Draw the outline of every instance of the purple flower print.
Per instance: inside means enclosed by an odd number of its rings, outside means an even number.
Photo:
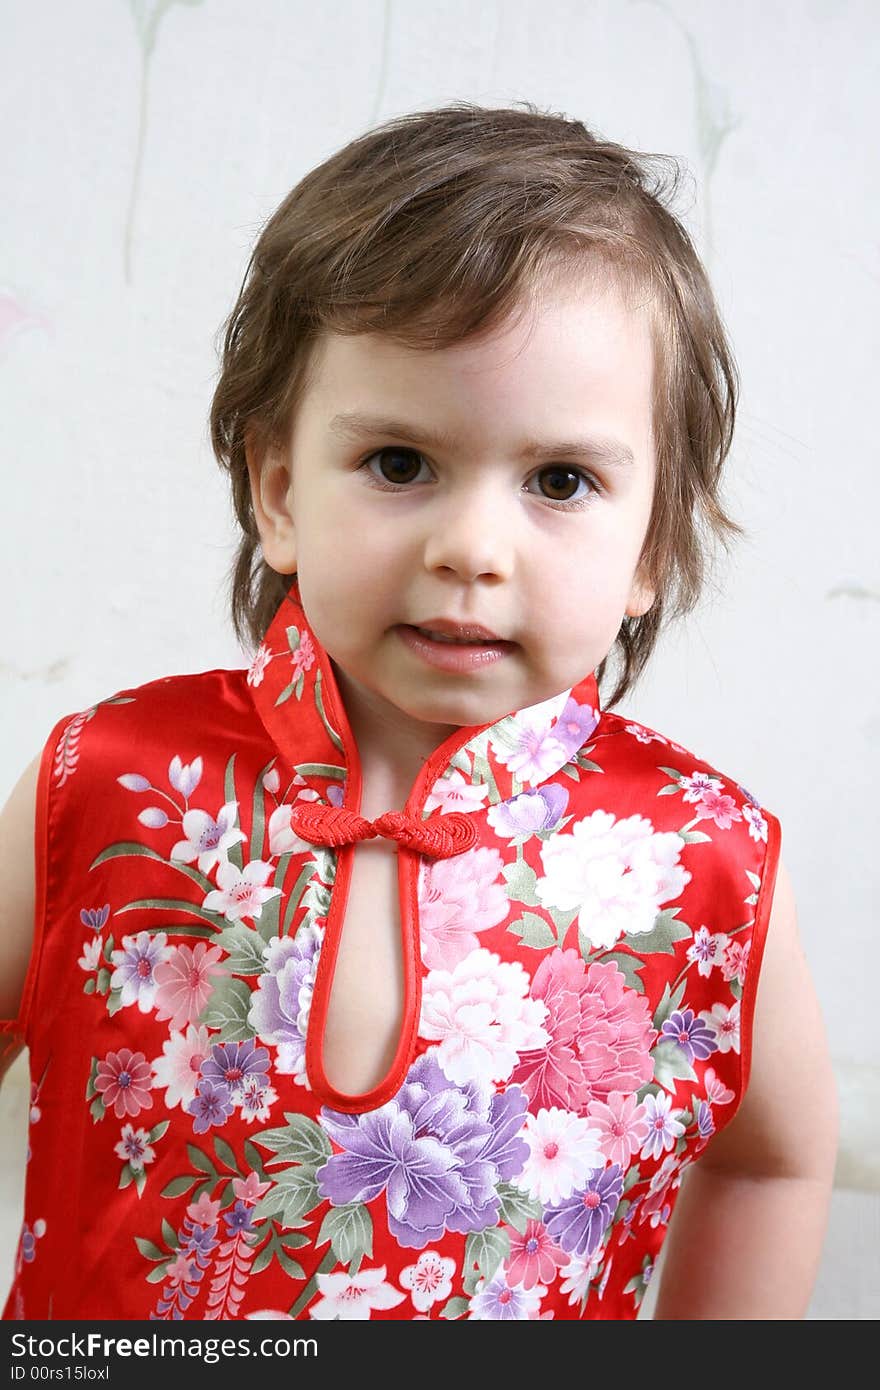
[[[112,951],[112,961],[115,967],[110,981],[111,989],[121,991],[121,1001],[124,1006],[137,1002],[139,1010],[145,1014],[154,1008],[157,985],[154,975],[156,965],[166,960],[170,953],[165,932],[159,932],[153,937],[146,931],[141,931],[135,936],[125,936],[122,941],[122,948]]]
[[[201,1076],[214,1083],[224,1083],[234,1099],[239,1097],[246,1080],[256,1077],[261,1085],[268,1085],[269,1054],[265,1048],[257,1048],[254,1040],[250,1038],[243,1042],[214,1044],[211,1056],[203,1061],[201,1067]]]
[[[714,1120],[711,1107],[706,1101],[698,1100],[696,1107],[696,1117],[700,1139],[707,1140],[715,1131]]]
[[[201,1081],[196,1095],[186,1108],[195,1118],[194,1129],[196,1133],[204,1133],[213,1125],[223,1125],[235,1107],[228,1086],[206,1079]]]
[[[282,937],[273,939],[264,953],[268,969],[259,977],[257,990],[253,994],[247,1022],[263,1042],[278,1046],[277,1071],[283,1074],[304,1075],[305,1034],[323,933],[317,926],[302,926],[294,938]]]
[[[704,1060],[718,1048],[715,1033],[700,1020],[696,1019],[691,1009],[673,1011],[663,1024],[661,1030],[661,1036],[672,1040],[682,1049],[689,1063],[693,1063],[695,1059]]]
[[[486,815],[496,834],[502,837],[511,837],[530,834],[553,827],[563,815],[568,804],[569,794],[565,788],[551,783],[541,788],[524,792],[491,808]]]
[[[575,1191],[563,1201],[544,1208],[544,1222],[549,1234],[563,1250],[585,1259],[592,1258],[601,1244],[605,1231],[613,1218],[623,1191],[623,1175],[619,1165],[613,1164],[603,1170],[599,1169],[593,1171],[585,1187]]]
[[[110,906],[108,902],[101,909],[82,909],[80,913],[80,919],[84,926],[90,927],[96,932],[101,932],[108,919],[110,911]]]
[[[224,1218],[229,1236],[234,1236],[244,1232],[249,1232],[253,1230],[253,1208],[246,1205],[240,1198],[235,1203],[232,1211],[226,1213]]]
[[[589,705],[578,703],[570,697],[552,729],[552,733],[562,745],[570,758],[586,743],[598,724],[598,712]]]
[[[332,1155],[315,1173],[320,1193],[335,1205],[369,1201],[385,1191],[390,1231],[402,1246],[420,1249],[450,1230],[466,1233],[498,1224],[499,1207],[496,1185],[521,1173],[529,1154],[528,1144],[518,1136],[526,1113],[526,1097],[518,1086],[496,1094],[489,1085],[474,1081],[453,1087],[432,1056],[425,1054],[414,1063],[394,1100],[376,1110],[358,1115],[321,1109],[321,1125],[344,1152]]]

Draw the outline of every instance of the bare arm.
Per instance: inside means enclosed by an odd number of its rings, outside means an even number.
[[[40,761],[39,754],[24,771],[0,813],[0,881],[4,886],[0,898],[0,1020],[14,1020],[18,1013],[32,945],[35,894],[34,871],[34,838],[36,790]],[[9,1033],[0,1033],[0,1078],[21,1049],[20,1044]]]
[[[821,1255],[832,1188],[838,1133],[837,1096],[823,1020],[797,929],[796,905],[789,875],[780,861],[756,1002],[751,1077],[737,1116],[710,1143],[693,1168],[687,1169],[667,1239],[662,1280],[654,1316],[658,1319],[715,1319],[774,1320],[801,1319],[806,1315]]]

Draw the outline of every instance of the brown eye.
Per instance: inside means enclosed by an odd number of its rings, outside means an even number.
[[[378,460],[382,477],[388,482],[402,484],[412,481],[418,475],[421,464],[421,457],[414,451],[404,448],[392,447],[382,449],[371,456],[371,460]]]
[[[538,476],[546,480],[549,491],[544,491],[549,500],[562,502],[572,500],[577,490],[578,483],[585,476],[571,469],[556,467],[543,469]]]

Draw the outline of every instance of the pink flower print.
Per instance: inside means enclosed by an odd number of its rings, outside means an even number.
[[[157,985],[156,999],[158,1020],[170,1019],[172,1029],[181,1031],[190,1023],[196,1021],[208,1002],[213,988],[210,976],[225,973],[219,965],[222,953],[219,947],[197,942],[193,948],[183,945],[171,949],[170,957],[155,967],[154,975]]]
[[[555,1105],[582,1114],[593,1099],[606,1101],[611,1091],[634,1092],[653,1078],[653,1063],[650,1053],[658,1033],[653,1027],[646,997],[626,987],[625,977],[615,964],[597,962],[587,967],[577,950],[549,951],[533,976],[531,995],[544,1001],[549,1012],[541,1024],[550,1035],[550,1043],[538,1051],[521,1053],[520,1060],[511,1077],[511,1082],[521,1084],[529,1099],[530,1111]]]
[[[449,776],[442,777],[435,782],[425,801],[424,811],[430,812],[439,809],[444,813],[459,811],[466,813],[479,809],[486,804],[489,792],[489,786],[483,782],[473,783],[466,779],[460,770],[454,769]]]
[[[729,940],[728,936],[722,933],[711,934],[706,926],[700,926],[694,937],[694,942],[688,947],[686,955],[689,962],[698,961],[698,972],[701,976],[708,977],[714,965],[720,967],[722,954],[726,948]]]
[[[205,1228],[209,1228],[217,1222],[222,1202],[218,1200],[212,1200],[208,1198],[207,1193],[203,1192],[197,1202],[190,1202],[186,1209],[186,1216],[194,1223]]]
[[[743,809],[743,817],[748,825],[750,838],[767,844],[768,836],[768,824],[758,805],[747,803]]]
[[[641,1150],[642,1158],[660,1158],[663,1153],[673,1148],[677,1139],[684,1133],[685,1127],[671,1110],[672,1098],[662,1091],[659,1095],[646,1094],[643,1104],[649,1127],[648,1134]]]
[[[257,687],[261,684],[264,677],[266,667],[273,658],[268,646],[261,643],[256,652],[250,665],[247,676],[247,683],[252,687]]]
[[[717,1077],[714,1068],[707,1068],[704,1075],[704,1082],[707,1099],[711,1104],[726,1104],[735,1099],[735,1092],[727,1087]]]
[[[670,1194],[680,1186],[682,1174],[689,1161],[686,1157],[681,1163],[674,1155],[669,1154],[651,1178],[649,1190],[640,1207],[639,1218],[640,1225],[647,1219],[653,1229],[660,1224],[667,1224],[671,1215]]]
[[[735,822],[741,821],[743,817],[732,796],[720,794],[713,790],[705,790],[698,799],[695,820],[712,819],[720,829],[728,829]]]
[[[510,1284],[521,1284],[524,1289],[532,1289],[537,1283],[550,1284],[555,1278],[558,1270],[570,1262],[571,1256],[562,1250],[555,1244],[541,1221],[528,1219],[523,1233],[509,1227],[510,1255],[505,1267],[507,1279]]]
[[[668,741],[662,736],[652,731],[637,723],[631,723],[625,726],[625,731],[633,736],[640,742],[644,744],[648,744],[653,741],[658,741],[665,745]]]
[[[294,673],[293,680],[295,681],[301,674],[309,671],[315,663],[316,655],[311,636],[307,630],[303,629],[299,633],[299,646],[291,653],[291,657]]]
[[[228,849],[234,845],[245,841],[247,837],[235,824],[238,802],[231,801],[224,804],[215,820],[205,811],[193,809],[186,812],[181,820],[185,838],[173,846],[170,857],[172,861],[190,864],[198,859],[198,869],[204,874],[210,873],[216,865],[225,863]]]
[[[721,968],[723,978],[728,981],[735,978],[740,986],[744,985],[747,971],[751,945],[751,941],[747,941],[744,946],[735,940],[730,942],[725,951],[724,958]]]
[[[254,1206],[257,1201],[271,1186],[271,1182],[261,1182],[255,1172],[250,1171],[245,1178],[234,1178],[232,1182],[234,1196],[248,1206]]]
[[[524,785],[538,785],[564,765],[569,756],[564,744],[551,728],[567,698],[567,691],[565,697],[557,696],[520,711],[503,722],[501,727],[490,733],[490,745],[499,762]]]
[[[115,1146],[114,1151],[123,1161],[127,1162],[135,1173],[143,1171],[145,1164],[152,1162],[155,1158],[155,1152],[149,1143],[149,1135],[147,1131],[141,1128],[135,1130],[131,1123],[122,1126],[120,1142]]]
[[[707,773],[695,772],[690,776],[682,776],[679,780],[679,789],[683,791],[683,800],[692,803],[699,802],[708,792],[720,792],[723,786],[723,782]]]
[[[430,969],[452,970],[471,951],[479,946],[476,934],[500,923],[508,915],[510,904],[505,887],[500,880],[503,863],[500,853],[494,848],[480,847],[449,859],[431,861],[421,860],[418,885],[422,961]]]
[[[702,1011],[699,1016],[715,1033],[718,1050],[723,1053],[731,1050],[740,1053],[740,1002],[738,999],[729,1009],[721,1002],[715,1004],[711,1010]]]
[[[207,910],[221,913],[232,923],[247,917],[254,919],[261,917],[263,904],[270,899],[280,895],[281,889],[277,887],[265,888],[265,883],[273,871],[273,864],[259,860],[251,861],[240,871],[230,860],[225,860],[217,868],[217,879],[220,887],[206,895],[203,905]]]
[[[451,1293],[452,1285],[452,1276],[455,1270],[455,1263],[452,1259],[441,1256],[436,1250],[428,1249],[421,1253],[416,1263],[405,1267],[400,1273],[400,1284],[410,1291],[413,1304],[421,1313],[428,1311],[436,1302],[447,1299]]]
[[[587,1118],[598,1128],[602,1153],[608,1162],[618,1164],[624,1172],[629,1166],[631,1157],[638,1152],[648,1135],[650,1126],[644,1105],[638,1103],[636,1095],[615,1091],[610,1094],[606,1103],[599,1100],[591,1101]]]
[[[164,1276],[174,1288],[191,1281],[191,1274],[192,1258],[180,1253],[165,1266]]]
[[[144,1109],[151,1108],[153,1101],[150,1093],[151,1081],[150,1067],[143,1053],[133,1053],[129,1048],[121,1048],[118,1053],[109,1051],[104,1060],[98,1063],[95,1081],[95,1088],[107,1109],[112,1106],[117,1117],[134,1116]]]

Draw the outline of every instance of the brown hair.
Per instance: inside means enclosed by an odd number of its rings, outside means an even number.
[[[664,623],[692,610],[705,584],[710,540],[728,541],[746,532],[722,510],[719,477],[732,441],[738,388],[738,373],[707,275],[686,231],[668,206],[682,179],[679,164],[669,156],[636,153],[593,134],[582,122],[523,103],[497,109],[458,101],[447,107],[402,115],[361,135],[304,176],[269,218],[256,241],[237,301],[224,325],[221,369],[210,410],[211,441],[218,461],[230,474],[234,508],[243,533],[230,572],[233,627],[242,645],[257,648],[293,579],[270,569],[262,559],[246,464],[245,431],[259,449],[286,441],[307,380],[311,350],[323,333],[384,332],[409,347],[441,348],[490,331],[518,314],[540,286],[565,275],[609,275],[627,296],[642,295],[650,311],[654,351],[653,418],[656,463],[655,495],[640,565],[658,596],[643,617],[625,617],[613,648],[595,672],[601,683],[610,656],[619,654],[619,679],[605,707],[615,704],[632,688],[650,657]]]

